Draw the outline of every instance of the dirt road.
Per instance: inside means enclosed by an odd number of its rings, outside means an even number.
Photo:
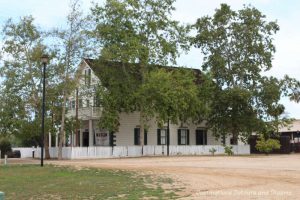
[[[78,167],[90,167],[131,170],[170,177],[174,180],[174,187],[185,187],[182,194],[184,199],[277,199],[300,199],[300,155],[295,154],[293,155],[252,156],[236,156],[238,157],[217,156],[213,157],[209,156],[191,157],[161,157],[139,158],[108,159],[86,160],[52,161],[45,161],[48,163],[63,165],[70,165]]]

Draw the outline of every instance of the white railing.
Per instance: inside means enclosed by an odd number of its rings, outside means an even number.
[[[63,147],[63,151],[62,153],[64,159],[78,159],[101,158],[109,158],[130,157],[153,156],[162,156],[167,154],[167,146],[160,146],[148,145],[143,147],[139,146],[125,146],[105,147]],[[225,154],[223,146],[219,145],[197,145],[181,146],[169,145],[169,156],[184,155],[211,155],[210,150],[214,148],[216,150],[215,155],[221,155]],[[250,155],[250,145],[232,145],[234,155]],[[49,150],[51,158],[57,158],[57,148],[52,146]],[[37,148],[35,152],[35,157],[40,157],[40,148]],[[21,155],[23,156],[21,150]]]

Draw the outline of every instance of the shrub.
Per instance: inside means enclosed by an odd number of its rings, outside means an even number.
[[[209,148],[209,152],[214,156],[214,155],[217,150],[215,148],[211,148],[210,150]]]
[[[1,158],[3,158],[6,153],[7,155],[7,153],[12,151],[11,146],[11,145],[10,141],[6,138],[0,138],[0,144]]]
[[[233,146],[225,146],[224,149],[225,153],[229,156],[232,156],[234,154],[232,148],[233,150]]]
[[[273,139],[267,139],[266,141],[264,137],[260,137],[260,140],[258,140],[256,146],[255,146],[258,151],[263,153],[268,154],[271,152],[272,152],[272,150],[276,149],[280,149],[281,146],[279,140]]]

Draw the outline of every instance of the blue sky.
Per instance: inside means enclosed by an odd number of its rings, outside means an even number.
[[[273,66],[272,70],[267,74],[282,78],[285,73],[300,80],[300,28],[299,24],[300,18],[300,0],[178,0],[175,4],[176,10],[174,13],[174,18],[184,23],[193,23],[201,16],[213,14],[215,9],[222,3],[227,3],[234,9],[241,9],[244,4],[250,4],[259,9],[262,13],[266,15],[268,20],[277,20],[280,27],[280,30],[273,39],[276,46],[277,51],[274,57]],[[68,8],[69,0],[0,0],[0,23],[1,27],[9,17],[17,19],[21,16],[28,15],[33,15],[38,25],[43,28],[62,27],[65,22],[65,17],[68,12]],[[181,56],[178,60],[178,64],[183,66],[199,68],[201,64],[201,59],[200,50],[193,49],[186,55]],[[288,116],[300,119],[300,105],[284,99],[282,102],[286,107],[286,111]],[[86,13],[92,4],[90,0],[82,0],[82,8]],[[103,0],[95,0],[95,2],[103,3]]]

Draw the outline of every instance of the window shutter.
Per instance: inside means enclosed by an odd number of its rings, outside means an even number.
[[[113,146],[113,132],[110,132],[109,135],[109,145],[112,146]]]
[[[134,128],[134,145],[139,145],[139,131],[140,133],[139,129],[140,128]]]
[[[187,129],[187,136],[186,140],[187,138],[187,143],[185,144],[189,145],[189,129]]]
[[[144,130],[144,145],[147,145],[147,130]]]
[[[161,133],[160,129],[157,129],[157,145],[161,145]]]
[[[86,84],[86,70],[84,70],[84,74],[85,86]]]
[[[178,145],[181,145],[181,131],[182,130],[178,129]]]
[[[91,69],[88,69],[88,84],[90,87],[91,83]]]

